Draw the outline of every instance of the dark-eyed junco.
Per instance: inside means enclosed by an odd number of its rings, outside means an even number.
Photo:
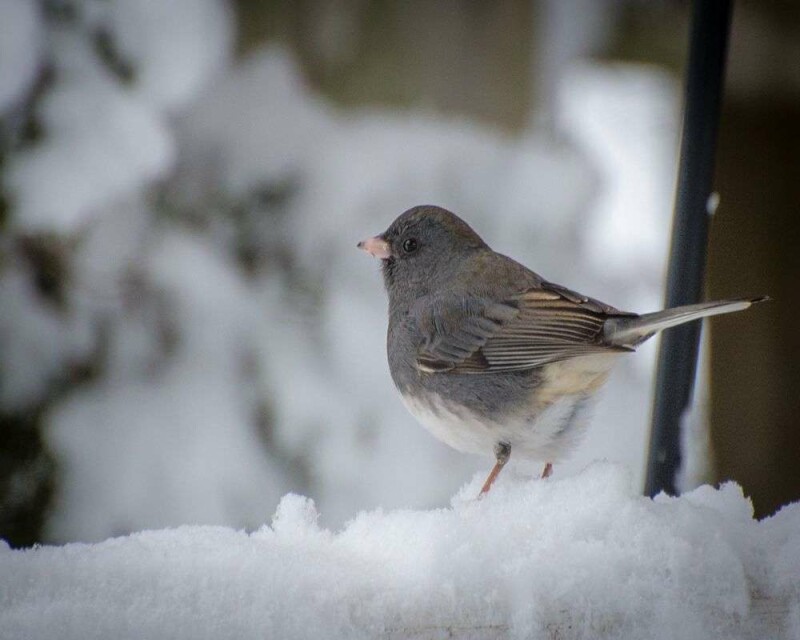
[[[482,454],[493,452],[496,462],[480,493],[487,493],[511,454],[545,462],[543,477],[550,475],[552,463],[576,442],[585,426],[589,401],[605,381],[617,355],[631,351],[658,331],[707,316],[742,310],[764,298],[727,300],[692,305],[641,315],[622,311],[546,280],[512,259],[493,251],[467,224],[451,212],[436,206],[417,206],[403,213],[380,235],[358,243],[358,247],[379,258],[389,299],[388,360],[392,377],[409,411],[435,436],[459,451]]]

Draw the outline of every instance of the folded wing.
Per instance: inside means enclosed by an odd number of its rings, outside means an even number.
[[[578,356],[632,350],[628,347],[608,344],[604,340],[603,327],[609,317],[636,317],[556,285],[544,282],[542,287],[528,290],[500,303],[492,303],[478,299],[455,305],[442,304],[437,308],[426,307],[428,313],[419,316],[418,325],[424,338],[417,360],[418,369],[428,372],[474,373],[523,370]]]

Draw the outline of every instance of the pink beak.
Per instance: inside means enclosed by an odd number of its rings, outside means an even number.
[[[389,244],[386,241],[379,237],[373,237],[358,243],[357,247],[365,251],[375,257],[381,259],[387,259],[391,257],[391,252]]]

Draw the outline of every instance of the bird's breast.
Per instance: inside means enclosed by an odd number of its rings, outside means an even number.
[[[500,373],[481,374],[415,373],[417,383],[398,387],[408,411],[438,439],[459,451],[492,456],[495,443],[506,442],[512,446],[512,458],[556,461],[575,446],[582,436],[593,397],[606,380],[616,356],[603,354],[576,358],[549,364],[530,372],[515,372],[514,384]],[[528,384],[519,384],[521,379]]]

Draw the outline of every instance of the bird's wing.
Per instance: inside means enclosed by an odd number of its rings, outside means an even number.
[[[497,335],[501,328],[514,320],[521,313],[515,304],[497,303],[481,298],[453,295],[421,298],[411,309],[410,316],[422,338],[416,363],[419,369],[430,372],[449,371],[458,366],[470,367],[480,350],[492,336]]]
[[[478,299],[441,300],[436,304],[422,303],[412,311],[423,339],[417,358],[418,369],[428,372],[477,373],[523,370],[577,356],[631,350],[627,348],[605,344],[603,340],[603,326],[607,318],[628,315],[600,302],[576,293],[558,285],[543,283],[541,287],[530,289],[499,303]]]

